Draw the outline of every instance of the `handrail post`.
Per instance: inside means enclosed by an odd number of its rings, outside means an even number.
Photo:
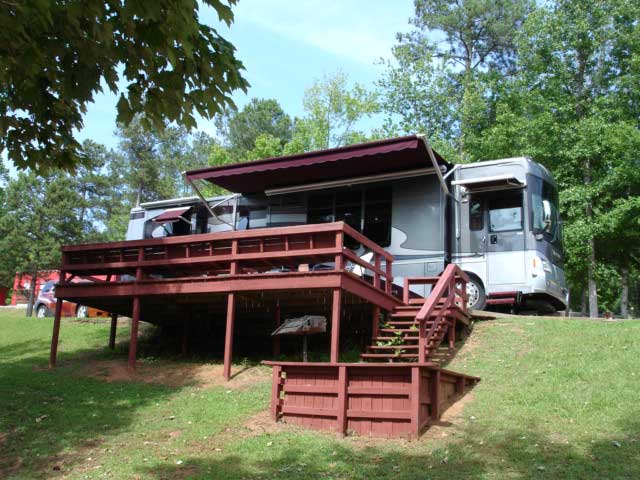
[[[376,253],[374,253],[374,264],[376,269],[374,272],[374,288],[379,289],[380,289],[380,276],[379,272],[381,264],[380,258],[380,254]]]
[[[392,286],[393,282],[392,267],[393,260],[387,258],[385,264],[386,271],[385,284],[385,289],[386,293],[391,295],[392,293]]]
[[[341,230],[336,232],[336,249],[340,252],[335,255],[335,270],[340,271],[344,269],[344,259],[343,255],[344,243],[344,231]]]
[[[405,276],[403,286],[403,303],[408,305],[409,301],[409,278]]]
[[[238,273],[238,261],[236,260],[232,260],[230,264],[230,275],[234,275]],[[236,256],[238,253],[238,241],[237,239],[233,239],[231,245],[231,252],[232,256]]]
[[[141,263],[144,262],[144,247],[139,247],[138,252],[138,264],[136,270],[136,281],[138,281],[142,280],[143,275]]]
[[[423,364],[426,360],[426,347],[427,349],[426,340],[427,337],[426,332],[426,325],[424,321],[420,321],[419,326],[419,335],[418,362]]]

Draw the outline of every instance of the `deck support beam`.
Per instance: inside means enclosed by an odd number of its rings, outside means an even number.
[[[379,332],[380,318],[380,314],[381,310],[379,306],[375,305],[374,305],[372,310],[372,341],[374,345],[376,341],[376,337],[378,336]]]
[[[112,313],[111,316],[111,320],[110,333],[108,347],[109,349],[114,350],[115,348],[116,333],[118,316],[116,313]]]
[[[49,364],[49,368],[54,368],[56,364],[57,358],[57,352],[61,319],[62,308],[62,304],[63,300],[59,297],[56,302],[54,318],[53,332],[52,335],[50,355]]]
[[[235,315],[235,293],[228,293],[227,302],[226,327],[225,332],[224,362],[223,369],[223,376],[228,381],[231,376],[231,367],[233,343],[233,334]]]
[[[440,420],[440,391],[441,375],[441,371],[438,369],[430,372],[431,376],[429,397],[430,395],[430,409],[431,419],[435,421]]]
[[[129,354],[128,361],[128,367],[131,371],[136,369],[137,346],[138,338],[138,334],[140,315],[140,296],[134,296],[133,299],[132,313],[130,335]]]
[[[336,363],[339,361],[339,348],[340,328],[341,310],[342,290],[339,288],[334,288],[333,291],[332,312],[331,325],[331,340],[330,363]]]

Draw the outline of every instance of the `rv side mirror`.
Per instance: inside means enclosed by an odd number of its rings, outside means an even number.
[[[550,202],[547,200],[543,200],[543,216],[544,230],[549,230],[550,227],[552,223],[552,211]]]

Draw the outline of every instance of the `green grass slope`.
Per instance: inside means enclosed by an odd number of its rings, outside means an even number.
[[[271,423],[266,414],[270,388],[267,374],[253,382],[203,386],[194,381],[175,386],[128,381],[107,381],[88,377],[84,369],[89,362],[109,360],[126,361],[126,344],[113,353],[105,349],[109,327],[104,323],[62,322],[59,369],[46,370],[52,321],[23,318],[23,313],[4,309],[0,313],[0,478],[118,478],[163,479],[175,478],[264,479],[278,478],[447,479],[503,478],[640,479],[640,321],[610,323],[559,319],[513,318],[479,322],[449,368],[482,377],[482,381],[460,405],[451,410],[442,425],[431,429],[418,441],[346,438]],[[168,362],[143,360],[142,364],[160,372]],[[119,341],[126,342],[127,328],[120,328]]]

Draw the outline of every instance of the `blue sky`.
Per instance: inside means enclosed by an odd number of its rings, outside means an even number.
[[[344,0],[340,1],[304,0],[241,0],[234,8],[235,21],[229,30],[218,21],[215,11],[209,8],[201,8],[201,20],[217,29],[236,46],[238,58],[246,65],[245,78],[252,84],[247,94],[238,92],[233,99],[240,108],[252,97],[276,98],[289,115],[301,115],[304,90],[316,79],[341,69],[353,81],[371,87],[383,69],[375,63],[381,58],[390,58],[396,32],[410,29],[408,21],[413,12],[413,2],[409,0]],[[97,96],[94,103],[90,105],[84,121],[85,126],[78,136],[80,140],[90,138],[113,148],[117,143],[114,135],[117,97],[109,92]],[[214,127],[211,121],[200,120],[198,129],[214,135]]]

